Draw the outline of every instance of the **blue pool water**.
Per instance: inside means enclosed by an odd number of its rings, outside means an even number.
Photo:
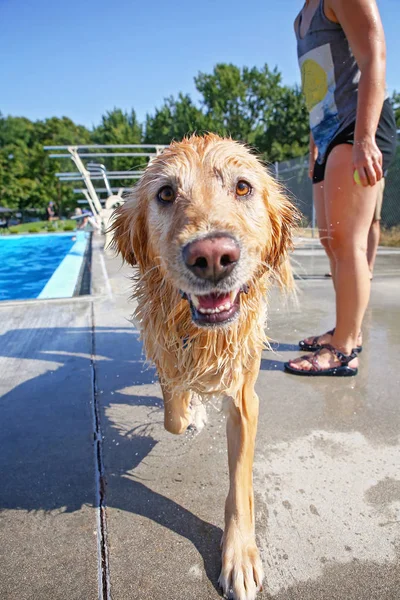
[[[28,299],[37,298],[49,279],[71,249],[74,244],[73,233],[66,235],[59,234],[33,235],[10,237],[0,237],[0,300]]]

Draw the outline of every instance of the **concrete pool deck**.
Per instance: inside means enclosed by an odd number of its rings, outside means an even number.
[[[219,544],[223,523],[223,507],[228,485],[224,420],[217,407],[208,406],[209,422],[200,435],[175,437],[162,430],[162,400],[153,370],[145,370],[137,331],[127,320],[134,307],[128,301],[130,293],[129,269],[103,253],[97,244],[93,256],[93,296],[61,300],[0,303],[0,598],[6,600],[90,600],[98,598],[154,600],[210,600],[218,598]],[[257,597],[266,600],[397,600],[400,596],[400,251],[380,249],[369,307],[364,324],[364,345],[359,376],[350,379],[298,378],[282,373],[282,363],[297,352],[297,340],[332,327],[333,297],[331,281],[323,277],[328,267],[325,255],[313,241],[299,243],[293,258],[299,278],[300,308],[283,306],[278,293],[272,294],[268,332],[277,352],[264,352],[257,388],[261,402],[254,475],[257,535],[266,573],[265,591]]]

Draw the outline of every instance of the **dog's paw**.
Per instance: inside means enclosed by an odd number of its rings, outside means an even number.
[[[195,394],[193,393],[191,403],[191,421],[190,426],[194,428],[198,433],[202,430],[207,422],[207,414],[206,407],[200,398]]]
[[[258,550],[255,543],[245,545],[241,545],[237,542],[231,544],[223,543],[222,564],[222,568],[219,580],[219,584],[223,591],[224,597],[234,600],[255,600],[258,591],[262,590],[262,583],[264,575],[261,561]]]

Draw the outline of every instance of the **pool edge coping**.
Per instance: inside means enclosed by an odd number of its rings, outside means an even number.
[[[72,247],[58,266],[39,294],[36,299],[47,299],[68,298],[73,297],[79,277],[88,243],[90,243],[90,238],[83,232],[76,233],[76,240]]]

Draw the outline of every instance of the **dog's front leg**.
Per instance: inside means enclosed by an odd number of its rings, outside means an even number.
[[[255,540],[254,506],[252,476],[253,458],[258,416],[258,398],[254,390],[254,386],[258,371],[259,363],[256,364],[250,377],[246,374],[242,387],[236,398],[229,399],[227,421],[228,456],[230,479],[230,486],[225,508],[225,528],[222,544],[222,569],[219,581],[226,597],[231,597],[237,600],[254,600],[258,591],[262,585],[263,573],[262,566]]]
[[[176,434],[184,433],[191,422],[191,415],[190,406],[191,392],[175,392],[169,389],[161,383],[164,401],[164,428],[171,433]]]

